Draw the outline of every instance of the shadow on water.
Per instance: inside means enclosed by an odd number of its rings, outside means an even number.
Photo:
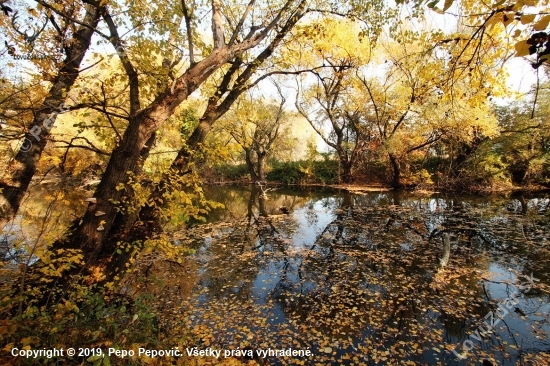
[[[180,269],[187,280],[185,294],[173,294],[173,288],[165,287],[164,298],[178,298],[177,312],[184,314],[186,324],[202,342],[199,346],[223,349],[310,349],[311,358],[269,357],[268,364],[402,364],[475,365],[485,359],[500,365],[547,365],[550,349],[549,259],[550,201],[547,196],[477,197],[469,196],[421,195],[399,192],[356,194],[324,189],[280,189],[267,191],[253,187],[210,187],[205,190],[208,197],[224,204],[225,209],[211,212],[207,224],[193,226],[173,234],[174,240],[197,250]],[[533,285],[526,279],[537,278]]]

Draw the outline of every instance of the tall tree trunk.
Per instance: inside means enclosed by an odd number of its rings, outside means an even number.
[[[398,159],[395,155],[390,153],[389,156],[390,161],[392,168],[393,175],[392,180],[392,185],[394,189],[402,189],[403,187],[401,181],[400,172],[401,174],[399,161]]]
[[[86,5],[86,13],[82,22],[88,26],[81,26],[73,35],[69,46],[65,48],[66,56],[59,70],[58,74],[54,79],[46,97],[34,115],[34,119],[30,125],[29,130],[25,135],[23,144],[12,162],[8,166],[0,182],[0,188],[2,192],[0,196],[0,231],[14,216],[18,210],[31,181],[37,170],[37,164],[46,145],[50,132],[54,125],[57,114],[64,111],[63,105],[67,94],[74,84],[79,74],[80,65],[90,45],[91,40],[101,15],[101,10],[91,5]]]
[[[352,163],[348,158],[348,157],[344,151],[339,149],[337,152],[338,152],[340,169],[339,179],[341,183],[343,183],[347,184],[352,182],[352,170],[351,172]]]
[[[255,183],[259,181],[260,179],[255,169],[255,165],[252,156],[253,151],[252,148],[244,148],[245,152],[245,160],[252,182]]]
[[[306,0],[301,0],[295,9],[270,43],[256,58],[245,67],[243,73],[238,73],[244,62],[239,56],[234,60],[223,78],[214,95],[209,98],[207,106],[197,126],[182,148],[180,149],[169,170],[147,200],[155,205],[145,205],[140,211],[139,216],[141,221],[135,223],[141,235],[142,223],[151,223],[158,220],[158,208],[166,205],[168,201],[162,198],[166,193],[183,188],[171,182],[171,173],[182,176],[190,173],[192,169],[193,153],[199,150],[207,134],[217,120],[227,112],[240,95],[264,78],[262,77],[250,84],[251,78],[262,64],[269,58],[294,26],[306,13]],[[137,232],[132,226],[125,228],[126,233],[117,233],[116,238],[108,240],[114,240],[126,238],[130,240],[135,237],[132,233]],[[144,236],[149,236],[160,230],[160,224],[157,222],[148,226],[149,234]]]
[[[257,168],[258,172],[257,173],[257,177],[260,182],[264,182],[266,181],[265,164],[265,153],[257,153]]]

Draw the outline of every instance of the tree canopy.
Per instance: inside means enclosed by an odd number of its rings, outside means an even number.
[[[31,219],[33,190],[43,180],[59,178],[66,190],[84,186],[88,197],[63,227],[34,241],[16,244],[7,253],[19,253],[21,270],[5,290],[15,298],[6,307],[13,318],[49,316],[51,309],[63,303],[70,312],[85,294],[114,291],[136,258],[160,250],[172,261],[188,252],[170,241],[164,229],[201,219],[220,204],[206,197],[203,186],[214,174],[217,180],[249,180],[261,186],[272,179],[282,183],[313,183],[378,184],[394,188],[495,190],[520,185],[548,186],[550,179],[547,120],[549,98],[545,71],[550,61],[549,5],[547,1],[397,1],[397,7],[384,1],[247,0],[173,1],[160,0],[150,4],[132,0],[10,1],[1,2],[0,141],[3,168],[0,180],[0,226],[8,236],[21,220]],[[529,61],[538,80],[529,97],[509,103],[516,95],[507,88],[507,62],[514,57]],[[70,194],[51,194],[53,207],[67,207]],[[53,208],[47,208],[42,215],[45,223],[51,219]],[[306,151],[300,159],[291,159],[296,148]]]

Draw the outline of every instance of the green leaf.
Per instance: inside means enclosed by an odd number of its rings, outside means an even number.
[[[102,360],[103,356],[103,354],[98,355],[90,356],[87,360],[88,362],[92,362],[100,360]]]

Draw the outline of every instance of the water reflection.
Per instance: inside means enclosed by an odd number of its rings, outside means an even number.
[[[0,233],[0,258],[4,265],[13,265],[17,263],[26,263],[31,264],[36,260],[36,256],[29,254],[37,251],[37,249],[50,243],[65,234],[66,226],[80,214],[87,204],[84,200],[89,193],[82,187],[74,186],[74,182],[58,181],[44,182],[31,185],[28,196],[26,195],[16,216],[12,221],[8,222]]]
[[[195,264],[194,284],[177,310],[185,314],[186,324],[199,336],[204,347],[265,349],[270,348],[312,349],[312,359],[270,358],[270,364],[296,364],[299,360],[311,364],[397,364],[402,361],[424,364],[467,365],[487,359],[496,364],[514,365],[518,362],[547,364],[550,349],[548,316],[549,254],[548,197],[456,197],[440,195],[424,196],[394,192],[355,194],[339,191],[282,189],[265,192],[252,187],[216,187],[206,193],[225,205],[226,209],[212,212],[208,224],[185,229],[186,245],[193,245],[197,252],[189,261]],[[517,288],[523,276],[532,274],[540,280],[532,291],[523,295],[491,333],[474,340],[471,335],[493,310]],[[464,351],[461,345],[468,338],[474,346],[464,361],[455,356]],[[449,262],[441,269],[445,237],[449,238]],[[167,287],[164,295],[169,299],[171,290]],[[280,207],[287,207],[288,214],[281,212]]]

